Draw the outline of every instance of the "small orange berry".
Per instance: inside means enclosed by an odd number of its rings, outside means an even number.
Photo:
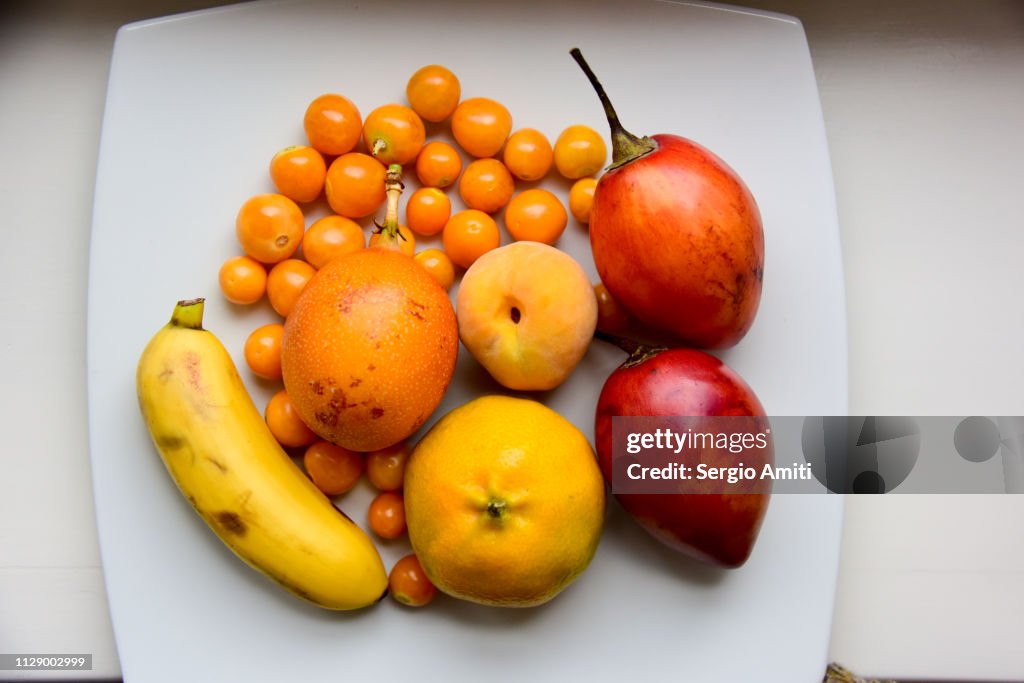
[[[445,251],[453,263],[463,268],[469,268],[474,261],[485,253],[500,246],[500,230],[492,217],[481,211],[474,209],[468,209],[456,213],[450,218],[443,231],[442,238]]]
[[[559,199],[553,193],[541,188],[531,188],[514,196],[507,206],[504,216],[506,228],[514,239],[541,242],[551,245],[558,241],[567,224],[567,214]]]
[[[373,532],[384,539],[396,539],[406,532],[406,521],[403,496],[399,493],[393,492],[382,492],[377,495],[370,504],[368,512],[368,524]]]
[[[226,299],[232,303],[245,305],[254,303],[260,300],[266,291],[267,273],[263,264],[248,256],[238,256],[229,259],[220,267],[218,278],[220,287]]]
[[[254,374],[262,378],[270,380],[280,380],[282,375],[281,366],[281,350],[283,335],[283,325],[276,323],[260,326],[250,334],[244,345],[244,356],[247,364]]]
[[[430,248],[417,253],[414,257],[438,283],[446,291],[450,289],[454,283],[455,277],[454,265],[451,260],[443,250],[435,248]]]
[[[374,158],[384,164],[406,164],[414,160],[422,149],[425,139],[425,129],[422,121],[414,110],[399,104],[387,104],[373,110],[366,118],[363,128],[363,136],[366,147]]]
[[[583,125],[572,125],[563,130],[554,144],[554,163],[560,174],[569,179],[576,179],[597,174],[603,167],[607,158],[607,148],[602,136],[591,127]]]
[[[458,152],[453,146],[441,141],[431,141],[425,145],[417,157],[415,170],[418,178],[424,186],[443,188],[450,186],[456,181],[462,169],[462,160]]]
[[[598,305],[598,311],[597,328],[603,332],[614,333],[622,331],[628,324],[631,318],[628,312],[609,292],[603,282],[599,282],[593,286]]]
[[[514,179],[502,162],[492,158],[476,159],[468,165],[463,173],[459,183],[460,196],[468,207],[490,213],[496,212],[507,204],[514,191]]]
[[[584,224],[588,224],[589,222],[594,199],[594,195],[597,184],[597,180],[592,177],[586,177],[578,180],[574,183],[570,190],[569,197],[569,205],[570,211],[576,220]]]
[[[526,128],[514,132],[507,140],[503,154],[503,160],[507,168],[516,178],[526,181],[534,181],[539,180],[547,174],[553,162],[553,148],[545,135],[539,131],[530,128]]]
[[[314,442],[318,438],[300,418],[285,390],[280,390],[270,400],[266,408],[265,417],[268,426],[277,441],[284,447],[299,447],[306,446]]]
[[[350,218],[361,218],[373,213],[384,203],[386,169],[379,161],[366,154],[354,152],[337,157],[328,168],[325,183],[327,201],[335,213]]]
[[[512,118],[507,108],[490,98],[477,97],[462,101],[452,114],[451,127],[453,135],[460,146],[471,156],[483,158],[495,156],[504,144],[512,128]]]
[[[308,475],[320,491],[329,496],[337,496],[345,494],[357,484],[365,469],[365,460],[361,454],[323,440],[317,440],[306,449],[303,458],[303,464]]]
[[[320,96],[313,100],[307,108],[304,118],[304,128],[312,147],[325,155],[341,155],[350,152],[358,143],[362,129],[362,120],[357,107],[347,98],[338,94],[329,93]]]
[[[389,575],[389,592],[395,600],[407,606],[414,607],[419,607],[427,605],[436,597],[437,589],[430,581],[414,553],[401,558],[393,567]]]
[[[267,294],[271,305],[277,313],[283,317],[288,316],[300,294],[316,271],[311,265],[301,259],[287,259],[275,265],[268,274],[267,283]]]
[[[433,122],[439,122],[447,118],[454,112],[461,95],[461,85],[455,74],[445,67],[438,65],[428,65],[417,70],[407,83],[406,94],[411,107],[422,119]]]
[[[403,487],[405,467],[412,450],[407,442],[403,441],[388,447],[367,453],[366,466],[369,482],[380,491],[397,491]]]
[[[302,244],[303,256],[309,264],[318,269],[333,259],[366,247],[366,238],[360,225],[352,220],[339,215],[328,215],[314,222],[306,232]]]
[[[244,202],[236,218],[236,235],[245,253],[256,260],[266,264],[274,264],[289,257],[299,248],[305,228],[303,212],[293,200],[281,194],[261,194],[252,197]]]
[[[406,205],[406,220],[410,229],[419,234],[427,236],[441,233],[451,214],[451,201],[444,192],[437,188],[425,187],[418,189],[410,196]]]
[[[291,146],[283,149],[273,156],[270,166],[270,176],[278,192],[297,202],[310,202],[318,198],[323,189],[326,173],[326,165],[322,156],[316,149],[308,146]]]

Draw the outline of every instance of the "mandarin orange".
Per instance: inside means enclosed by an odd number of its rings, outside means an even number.
[[[605,485],[592,449],[585,435],[565,418],[535,400],[488,394],[457,407],[439,420],[417,444],[405,467],[403,505],[410,543],[430,582],[447,595],[481,604],[510,607],[529,607],[547,602],[573,582],[589,565],[601,538],[605,514]]]

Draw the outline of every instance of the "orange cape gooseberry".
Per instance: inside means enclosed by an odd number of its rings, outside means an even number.
[[[449,117],[455,109],[461,96],[461,85],[455,74],[442,65],[428,65],[417,70],[407,83],[406,95],[412,109],[426,121],[439,122]]]
[[[517,241],[534,241],[552,245],[556,243],[567,225],[567,213],[559,198],[547,190],[540,188],[532,188],[515,195],[507,205],[504,216],[505,223],[510,235]]]
[[[599,173],[607,160],[607,147],[602,136],[598,132],[586,125],[578,124],[565,128],[556,140],[553,150],[554,163],[559,173],[566,178],[575,179]]]
[[[259,327],[248,336],[244,345],[244,356],[247,364],[254,374],[262,378],[270,380],[281,380],[281,342],[283,335],[283,326],[279,323],[271,323]]]
[[[516,178],[526,181],[534,181],[539,180],[547,174],[553,162],[553,150],[551,144],[543,133],[537,130],[529,128],[524,128],[513,133],[506,142],[503,154],[503,160],[507,168]]]
[[[425,127],[419,116],[411,108],[396,104],[387,104],[373,110],[365,119],[363,129],[364,142],[371,155],[384,164],[407,164],[416,158],[425,143]]]
[[[502,162],[492,158],[476,159],[468,165],[463,173],[459,182],[459,193],[467,207],[490,213],[494,213],[506,205],[513,195],[515,186],[513,177]]]
[[[454,283],[455,277],[455,270],[453,262],[443,250],[435,248],[429,248],[415,254],[415,259],[438,283],[445,291],[450,290]]]
[[[416,190],[409,198],[406,205],[406,220],[409,227],[416,233],[427,236],[441,233],[451,214],[451,202],[447,195],[438,188],[424,187]]]
[[[442,233],[443,249],[453,263],[463,268],[468,268],[483,254],[500,246],[500,231],[492,216],[475,209],[466,209],[451,216]]]
[[[273,264],[290,257],[299,247],[304,233],[304,217],[302,211],[294,201],[283,195],[270,193],[256,195],[245,201],[240,209],[236,219],[236,235],[240,244],[247,255],[262,263]]]
[[[318,198],[322,192],[326,174],[326,164],[320,152],[310,146],[291,146],[283,149],[274,155],[270,164],[270,176],[278,192],[297,202],[310,202]]]
[[[358,143],[362,129],[362,120],[359,110],[351,100],[339,94],[327,93],[314,99],[307,108],[304,118],[304,128],[311,146],[323,154],[332,155],[340,155],[350,152]]]
[[[489,98],[478,97],[461,101],[452,116],[451,127],[453,135],[460,146],[470,155],[481,158],[494,156],[504,144],[512,128],[512,118],[510,112],[501,104]]]
[[[462,160],[457,150],[447,143],[440,141],[431,141],[424,146],[416,160],[415,168],[416,174],[423,186],[429,187],[444,188],[451,185],[455,182],[462,170]]]
[[[569,207],[570,211],[576,220],[583,224],[589,224],[590,216],[592,210],[594,199],[594,195],[597,183],[597,179],[592,177],[586,177],[578,180],[572,185],[569,195]]]
[[[352,220],[339,215],[332,214],[318,219],[307,230],[302,242],[303,256],[309,264],[318,269],[334,258],[366,247],[366,237],[361,226]]]
[[[337,157],[328,168],[325,183],[327,202],[335,213],[350,218],[361,218],[373,213],[384,203],[386,169],[381,163],[372,157],[362,153],[353,152]]]
[[[261,299],[266,292],[267,278],[267,273],[263,264],[248,256],[237,256],[229,259],[222,265],[219,271],[219,281],[220,287],[226,299],[232,303],[246,305],[255,303]]]

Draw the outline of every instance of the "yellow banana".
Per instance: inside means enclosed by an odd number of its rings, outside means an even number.
[[[215,336],[202,328],[203,299],[178,302],[170,322],[153,337],[141,356],[137,370],[137,390],[141,411],[163,461],[182,493],[222,541],[244,561],[292,593],[321,607],[338,610],[356,609],[376,603],[386,593],[387,576],[380,556],[371,539],[312,484],[275,440],[248,393],[227,351]]]

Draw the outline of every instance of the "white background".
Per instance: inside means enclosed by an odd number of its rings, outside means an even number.
[[[1024,2],[901,2],[821,3],[790,0],[745,3],[798,16],[804,23],[814,60],[833,164],[844,254],[850,341],[850,409],[853,414],[1024,414],[1024,318],[1020,301],[1024,227],[1019,208],[1024,179]],[[93,5],[47,1],[0,9],[0,235],[0,307],[3,384],[0,411],[5,444],[0,454],[0,652],[94,652],[95,676],[118,674],[97,549],[86,438],[84,306],[93,182],[109,60],[115,29],[129,21],[209,6],[199,2],[100,2]],[[860,674],[916,678],[1024,679],[1019,622],[1024,607],[1024,500],[1008,497],[893,497],[848,500],[831,656]]]

